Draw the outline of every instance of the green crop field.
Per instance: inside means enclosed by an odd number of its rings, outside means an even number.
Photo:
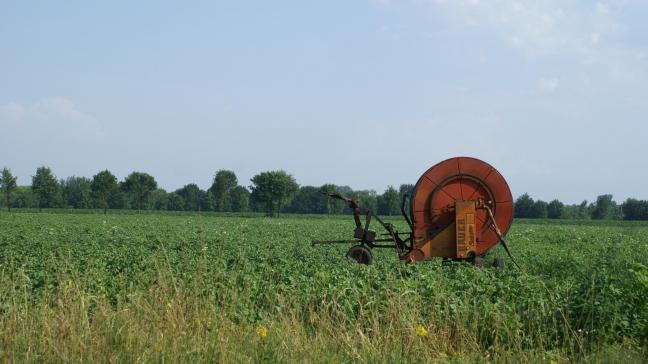
[[[141,361],[290,362],[476,362],[485,361],[558,363],[575,362],[645,362],[648,355],[648,223],[515,221],[507,239],[523,270],[482,268],[457,263],[443,264],[438,261],[409,265],[398,262],[392,250],[377,251],[372,266],[361,266],[343,257],[348,246],[309,246],[312,238],[332,239],[347,237],[354,226],[350,217],[286,216],[275,218],[202,215],[25,213],[0,213],[0,362],[130,362]],[[505,256],[499,247],[488,257]]]

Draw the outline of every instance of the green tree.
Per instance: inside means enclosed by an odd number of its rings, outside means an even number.
[[[401,184],[399,188],[399,195],[401,196],[406,195],[410,196],[414,189],[414,185],[412,184]]]
[[[563,203],[556,199],[554,199],[548,204],[547,209],[547,217],[551,219],[558,219],[562,217],[563,217],[564,205]]]
[[[345,185],[343,186],[338,186],[336,185],[335,191],[340,194],[346,196],[357,198],[356,192],[350,187]],[[343,201],[340,201],[339,209],[340,210],[334,213],[341,214],[351,214],[352,212],[347,203]]]
[[[343,212],[345,205],[343,201],[331,198],[326,194],[332,192],[337,192],[337,187],[332,184],[326,184],[319,187],[309,186],[301,186],[298,192],[292,201],[290,205],[286,210],[287,212],[313,214],[338,214]]]
[[[236,186],[231,193],[231,207],[233,212],[244,212],[249,211],[250,197],[250,193],[245,187],[241,186]]]
[[[184,204],[184,210],[189,211],[199,211],[201,206],[202,193],[204,194],[196,184],[192,183],[186,185],[180,189],[175,192],[183,198]]]
[[[251,180],[253,184],[251,187],[251,198],[257,208],[268,213],[271,217],[275,215],[285,206],[290,202],[297,192],[299,187],[294,178],[289,174],[282,170],[263,172],[254,176]]]
[[[168,193],[163,189],[157,189],[152,191],[149,199],[149,209],[156,210],[168,210]]]
[[[358,200],[361,211],[365,212],[369,210],[376,212],[378,211],[378,196],[375,190],[360,190],[358,191],[354,191],[348,195],[352,196]],[[351,214],[351,210],[347,208],[344,210]]]
[[[540,200],[536,200],[532,207],[530,218],[547,218],[548,212],[548,204],[544,201]]]
[[[56,178],[49,167],[42,166],[36,169],[36,173],[32,178],[32,189],[38,200],[39,211],[41,211],[43,207],[48,208],[57,207],[62,199],[60,186]]]
[[[74,208],[89,208],[91,204],[91,180],[85,177],[79,177],[73,176],[61,181],[61,184],[64,202],[66,206]]]
[[[213,197],[213,206],[215,211],[231,211],[231,192],[237,187],[238,183],[237,177],[233,171],[225,170],[220,170],[216,172],[212,185],[209,190]]]
[[[18,186],[15,191],[15,195],[12,202],[12,207],[19,208],[33,208],[38,207],[38,202],[36,197],[30,186]]]
[[[117,179],[109,170],[105,170],[94,175],[90,184],[91,195],[106,214],[111,198],[115,198],[115,196],[119,191],[119,187],[117,183]]]
[[[622,210],[624,215],[624,219],[629,220],[648,220],[648,201],[634,199],[629,197],[622,205]]]
[[[616,220],[619,220],[623,219],[623,213],[622,206],[618,204],[617,203],[616,201],[612,201],[611,205],[609,209],[609,213],[608,218]]]
[[[109,196],[108,203],[108,207],[111,209],[130,209],[134,206],[131,202],[131,196],[124,191],[120,182],[117,189],[114,193]]]
[[[611,217],[611,210],[617,205],[613,201],[613,196],[610,194],[603,195],[597,196],[597,200],[591,213],[591,218],[597,220],[606,219]]]
[[[577,218],[582,219],[586,219],[591,217],[590,215],[590,211],[587,200],[584,200],[578,205],[577,210]]]
[[[355,191],[350,187],[345,185],[343,186],[336,186],[336,191],[341,194],[345,196],[354,196]],[[346,207],[346,203],[342,203],[345,205]]]
[[[399,193],[394,187],[390,186],[388,188],[382,195],[378,196],[378,209],[377,213],[380,215],[388,215],[392,216],[394,215],[398,215],[400,210],[400,202]]]
[[[319,213],[322,203],[323,197],[326,198],[328,197],[322,194],[319,188],[312,186],[301,186],[292,201],[287,211],[293,213],[300,213],[304,214],[309,213]]]
[[[331,198],[327,196],[327,193],[334,192],[339,192],[337,186],[333,184],[323,184],[319,189],[319,193],[318,198],[319,202],[318,213],[331,214],[341,214],[346,206],[345,202],[340,200]]]
[[[212,194],[211,191],[205,191],[201,190],[201,192],[199,202],[199,211],[213,211],[214,209],[213,205],[214,199]],[[231,211],[231,204],[229,210],[227,211]]]
[[[168,195],[168,204],[167,206],[168,210],[173,211],[183,211],[184,209],[184,201],[182,197],[177,193],[173,192]]]
[[[525,193],[519,197],[515,202],[514,207],[514,216],[518,218],[527,218],[532,217],[533,213],[533,208],[535,201],[527,194],[529,193]]]
[[[157,184],[153,176],[142,172],[132,172],[122,183],[123,190],[131,196],[135,206],[139,212],[142,208],[146,206],[151,192],[157,188]]]
[[[17,177],[13,176],[10,170],[6,167],[4,167],[0,176],[0,188],[4,195],[4,200],[8,211],[11,211],[11,197],[13,193],[17,187]]]

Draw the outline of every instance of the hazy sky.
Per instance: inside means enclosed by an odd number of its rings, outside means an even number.
[[[18,184],[29,184],[37,166],[49,165],[59,178],[73,175],[90,176],[107,167],[121,179],[135,169],[153,174],[162,188],[173,190],[193,181],[206,189],[217,169],[233,169],[244,186],[259,171],[285,169],[302,185],[332,183],[382,192],[389,184],[414,183],[429,166],[454,155],[481,157],[502,171],[516,197],[525,192],[546,200],[556,198],[573,203],[611,192],[619,202],[629,196],[648,198],[648,0],[608,1],[409,0],[405,1],[345,0],[341,1],[208,1],[204,2],[86,1],[0,1],[0,167],[7,165],[19,177]]]

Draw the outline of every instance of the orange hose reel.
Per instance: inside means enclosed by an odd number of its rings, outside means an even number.
[[[501,231],[502,236],[507,233],[512,223],[513,215],[513,199],[507,183],[500,173],[488,163],[472,157],[456,157],[441,162],[428,169],[419,179],[414,188],[411,199],[411,214],[413,222],[413,246],[406,259],[413,261],[419,261],[435,257],[459,259],[467,259],[482,255],[491,249],[500,241],[486,208],[490,208],[494,216],[495,224]]]
[[[512,224],[513,214],[513,199],[508,185],[500,173],[488,163],[472,157],[455,157],[439,163],[428,169],[419,179],[410,196],[403,196],[401,211],[410,228],[410,232],[400,234],[392,224],[385,222],[371,211],[367,211],[364,225],[361,220],[361,209],[357,199],[330,192],[329,197],[340,199],[348,203],[353,212],[355,224],[354,239],[313,241],[312,245],[319,244],[356,243],[346,255],[361,263],[370,264],[373,259],[371,248],[396,248],[401,259],[410,262],[418,262],[437,257],[456,260],[468,260],[477,263],[485,253],[502,241],[506,250],[510,254],[503,239]],[[370,229],[371,220],[376,219],[386,232],[380,236]],[[411,200],[409,215],[404,209],[407,197]]]

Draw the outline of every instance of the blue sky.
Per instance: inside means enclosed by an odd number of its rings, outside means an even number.
[[[546,200],[556,198],[573,203],[611,192],[619,202],[629,196],[648,199],[644,181],[648,179],[648,1],[632,1],[382,0],[302,2],[298,1],[164,2],[0,1],[0,166],[9,166],[25,185],[39,165],[49,165],[58,177],[74,175],[90,176],[107,167],[121,179],[135,169],[153,174],[162,188],[173,190],[193,181],[206,189],[217,169],[233,169],[244,186],[260,170],[285,169],[303,185],[333,183],[382,192],[389,184],[414,183],[431,164],[456,155],[471,155],[488,161],[503,173],[516,196],[525,192]]]

